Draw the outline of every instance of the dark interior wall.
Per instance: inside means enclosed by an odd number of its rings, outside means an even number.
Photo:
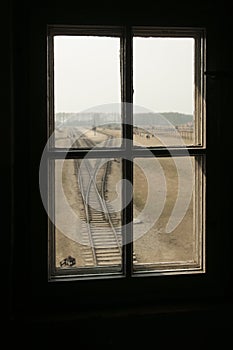
[[[13,59],[12,48],[12,14],[10,4],[4,4],[2,10],[4,14],[4,17],[1,22],[2,41],[1,58],[1,137],[0,139],[2,152],[1,156],[0,169],[1,179],[0,183],[1,211],[1,225],[0,244],[2,248],[2,270],[1,297],[2,301],[1,306],[3,313],[3,318],[9,319],[11,304],[11,294],[10,281],[12,261],[12,239],[14,219],[13,218],[13,149],[14,145],[13,128],[13,84],[13,68],[12,63]]]
[[[37,289],[40,282],[44,283],[40,274],[44,267],[34,265],[30,249],[37,251],[46,249],[41,240],[33,240],[32,221],[37,223],[35,230],[46,230],[40,202],[36,201],[38,216],[31,208],[31,200],[38,188],[36,181],[38,172],[37,161],[40,157],[45,141],[40,138],[46,127],[46,109],[37,88],[33,87],[33,81],[37,82],[41,81],[39,88],[46,91],[46,83],[40,77],[46,57],[40,58],[39,45],[33,45],[34,35],[44,45],[40,31],[41,21],[48,20],[63,23],[130,24],[134,23],[167,26],[206,26],[211,32],[209,44],[211,53],[207,58],[208,70],[221,72],[216,80],[208,82],[207,104],[208,98],[212,101],[207,110],[208,121],[207,137],[210,147],[208,156],[210,160],[207,191],[208,227],[215,245],[219,247],[218,251],[211,250],[210,259],[223,284],[223,290],[215,300],[213,294],[209,300],[208,293],[203,300],[179,300],[179,305],[165,302],[163,309],[152,303],[153,297],[146,299],[140,298],[140,304],[118,306],[117,311],[110,308],[95,313],[89,312],[72,313],[64,307],[63,314],[58,315],[52,310],[39,319],[35,316],[32,321],[25,317],[23,323],[26,327],[30,325],[34,331],[48,329],[76,328],[78,325],[85,335],[85,330],[90,326],[100,343],[101,339],[96,329],[104,327],[110,332],[106,339],[110,343],[113,337],[110,330],[110,322],[121,322],[125,327],[130,321],[136,328],[143,324],[145,329],[155,322],[158,327],[171,326],[176,323],[185,327],[189,321],[193,326],[198,322],[208,327],[233,327],[226,319],[232,312],[232,291],[230,287],[232,276],[231,202],[230,197],[231,179],[229,165],[232,133],[232,65],[233,61],[231,12],[227,3],[214,1],[176,2],[170,0],[165,2],[159,1],[149,4],[136,4],[130,9],[116,3],[96,4],[76,2],[72,4],[55,5],[49,0],[44,6],[39,3],[31,5],[13,1],[6,10],[6,18],[5,33],[3,37],[5,50],[3,70],[4,84],[4,116],[2,120],[3,152],[1,164],[1,186],[3,195],[4,211],[3,219],[7,234],[3,236],[3,252],[6,275],[6,294],[4,306],[14,326],[19,327],[24,309],[30,308],[33,300],[29,304],[32,281],[30,277],[32,273],[38,276]],[[35,149],[29,149],[31,140],[39,146]],[[36,307],[40,308],[42,304],[38,299]],[[33,117],[43,122],[34,122]],[[19,307],[19,314],[14,312]]]

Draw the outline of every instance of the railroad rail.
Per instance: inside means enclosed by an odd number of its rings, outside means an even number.
[[[85,159],[80,160],[80,159],[75,160],[77,178],[83,205],[83,225],[82,229],[83,233],[83,255],[85,263],[85,266],[92,267],[120,265],[122,264],[122,239],[120,227],[118,226],[119,220],[111,213],[112,211],[109,204],[106,203],[105,192],[106,194],[107,181],[108,175],[111,170],[111,159],[106,162],[101,159]],[[79,135],[78,141],[76,141],[76,146],[92,148],[94,145],[93,141],[87,138],[83,135]],[[110,135],[106,145],[110,147],[114,140]]]

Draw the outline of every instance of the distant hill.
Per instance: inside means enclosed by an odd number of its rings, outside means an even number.
[[[168,112],[166,113],[162,113],[162,115],[166,118],[174,125],[179,125],[188,123],[192,123],[194,119],[194,118],[192,114],[185,114],[174,112]]]
[[[135,124],[138,125],[167,125],[167,121],[176,126],[193,122],[193,115],[189,114],[184,114],[176,112],[167,112],[163,113],[148,113],[136,114],[135,117]]]
[[[120,123],[121,120],[120,115],[108,113],[56,113],[56,124],[64,123],[68,126],[88,126],[93,124],[98,125],[109,123]],[[193,122],[193,115],[189,114],[184,114],[176,112],[172,112],[156,113],[148,112],[150,113],[136,113],[134,116],[134,126],[144,126],[148,125],[157,126],[165,126],[169,122],[175,126],[177,126]]]

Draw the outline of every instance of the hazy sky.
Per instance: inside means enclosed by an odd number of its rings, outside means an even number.
[[[55,36],[54,41],[55,112],[80,112],[90,108],[104,104],[120,103],[120,38],[97,37]],[[133,40],[134,103],[155,112],[166,112],[170,111],[188,113],[193,113],[193,93],[194,89],[193,74],[194,40],[190,38],[137,38]]]

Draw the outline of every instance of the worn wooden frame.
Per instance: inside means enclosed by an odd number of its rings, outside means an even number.
[[[67,270],[57,271],[54,266],[55,256],[55,230],[53,225],[49,222],[49,250],[48,259],[49,273],[48,277],[50,281],[91,278],[117,278],[137,276],[152,276],[160,274],[166,274],[201,273],[205,272],[205,167],[206,147],[205,132],[206,128],[205,119],[205,81],[204,77],[205,65],[205,31],[201,28],[172,28],[129,26],[79,26],[49,25],[47,30],[48,44],[47,80],[48,122],[48,138],[54,131],[54,78],[53,74],[54,66],[53,37],[57,35],[86,35],[119,37],[121,41],[121,90],[122,102],[126,102],[126,110],[122,110],[122,137],[131,141],[127,145],[123,143],[121,147],[108,149],[95,149],[90,156],[94,158],[104,158],[117,157],[122,159],[122,178],[126,179],[133,184],[133,157],[148,157],[148,152],[133,145],[133,112],[130,106],[133,102],[133,36],[139,36],[146,37],[150,36],[163,37],[190,37],[195,39],[195,119],[195,136],[194,145],[183,147],[150,147],[150,152],[156,157],[181,157],[189,155],[195,157],[195,222],[196,241],[199,246],[196,263],[187,265],[181,264],[163,266],[149,265],[139,271],[133,271],[133,243],[123,244],[122,273],[116,272],[111,268],[101,268],[101,274],[94,268],[71,268]],[[53,141],[49,144],[48,157],[48,190],[53,201],[54,196],[52,192],[54,171],[51,166],[55,159],[68,159],[83,158],[88,153],[88,149],[68,149],[55,148]],[[126,207],[126,194],[131,195],[131,188],[123,187],[122,192],[123,203],[122,224],[131,223],[128,232],[123,232],[123,242],[126,243],[126,235],[132,243],[133,231],[132,219],[133,215],[133,205],[132,200]],[[127,159],[123,158],[127,151]],[[50,202],[50,210],[53,206]]]

